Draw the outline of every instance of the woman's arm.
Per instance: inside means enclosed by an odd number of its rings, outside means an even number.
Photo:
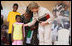
[[[49,13],[50,18],[45,21],[45,22],[50,24],[50,22],[51,24],[54,18],[52,14],[48,11],[49,12],[45,15],[48,15]]]
[[[25,26],[31,26],[35,24],[36,23],[36,19],[34,18],[32,21],[26,24],[23,25]]]
[[[43,12],[43,16],[45,13],[45,15],[48,19],[47,20],[40,23],[40,24],[44,26],[44,25],[49,24],[51,24],[54,19],[53,15],[48,9],[44,8],[42,14]]]
[[[22,30],[23,40],[24,41],[25,34],[24,23],[22,26]]]
[[[40,24],[43,26],[47,24],[51,24],[54,18],[53,19],[52,14],[48,13],[45,14],[47,19],[46,21],[42,21]]]

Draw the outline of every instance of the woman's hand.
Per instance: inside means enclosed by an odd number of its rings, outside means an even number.
[[[42,26],[46,26],[45,25],[50,23],[43,21],[40,23]]]
[[[28,24],[24,24],[24,26],[28,26]]]

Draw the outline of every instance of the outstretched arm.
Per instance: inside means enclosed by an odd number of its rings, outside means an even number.
[[[36,23],[36,19],[34,18],[32,21],[26,24],[23,25],[25,26],[31,26],[35,24]]]
[[[23,23],[22,28],[23,39],[24,41],[25,34],[25,30],[24,25]]]
[[[48,13],[45,14],[48,15],[49,13],[50,18],[45,21],[45,22],[50,24],[50,22],[51,24],[54,18],[52,14],[52,12],[51,14],[48,10]]]

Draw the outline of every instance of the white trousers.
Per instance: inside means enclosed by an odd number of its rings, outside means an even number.
[[[51,25],[41,26],[40,24],[38,29],[39,37],[39,45],[52,45],[52,43],[51,40],[52,42],[51,37]]]
[[[52,34],[52,42],[54,42],[58,39],[55,38],[58,36],[57,28],[59,27],[57,26],[53,29]]]

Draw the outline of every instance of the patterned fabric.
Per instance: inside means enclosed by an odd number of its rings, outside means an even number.
[[[27,37],[30,38],[32,30],[31,32],[30,28],[28,31]],[[29,20],[32,21],[32,20],[33,19]]]
[[[13,37],[14,40],[22,40],[23,38],[22,31],[22,27],[23,23],[14,23],[13,26],[14,26]]]

